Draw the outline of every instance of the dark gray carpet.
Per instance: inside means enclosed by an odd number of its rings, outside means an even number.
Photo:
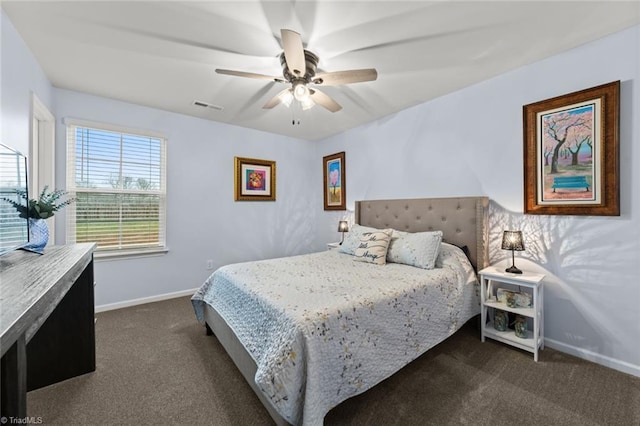
[[[374,388],[338,406],[326,416],[326,425],[640,425],[640,379],[547,348],[541,352],[539,363],[535,363],[531,354],[491,341],[481,344],[475,324],[469,323],[452,337]],[[92,373],[28,393],[28,416],[41,417],[43,424],[76,425],[192,424],[197,425],[269,425],[271,419],[215,338],[206,335],[196,320],[187,297],[97,314],[96,330],[97,370]]]

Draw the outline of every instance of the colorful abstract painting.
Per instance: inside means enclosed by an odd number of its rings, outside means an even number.
[[[235,181],[235,201],[275,201],[276,180],[275,177],[276,170],[274,161],[262,160],[247,158],[235,157],[234,169]]]
[[[245,172],[246,174],[245,178],[247,191],[254,191],[259,190],[264,191],[266,188],[266,172],[263,170],[256,170],[251,168],[247,168]]]

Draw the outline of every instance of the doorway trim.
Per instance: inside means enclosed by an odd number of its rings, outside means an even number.
[[[49,110],[40,100],[35,93],[31,92],[31,122],[29,140],[29,158],[28,162],[29,180],[29,192],[32,198],[37,198],[39,194],[45,186],[49,186],[50,191],[56,189],[55,184],[55,117]],[[48,221],[49,232],[50,236],[49,241],[53,244],[55,241],[55,217],[51,217]]]

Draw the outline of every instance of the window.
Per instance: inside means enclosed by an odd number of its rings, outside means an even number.
[[[67,220],[67,242],[97,242],[97,254],[129,254],[146,253],[165,250],[166,182],[166,139],[161,135],[120,128],[109,125],[82,122],[75,120],[64,120],[67,127],[67,191],[77,200],[66,208]]]

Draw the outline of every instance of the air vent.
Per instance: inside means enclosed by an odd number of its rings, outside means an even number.
[[[204,108],[210,108],[219,111],[223,111],[224,109],[224,107],[197,100],[194,100],[193,105]]]

